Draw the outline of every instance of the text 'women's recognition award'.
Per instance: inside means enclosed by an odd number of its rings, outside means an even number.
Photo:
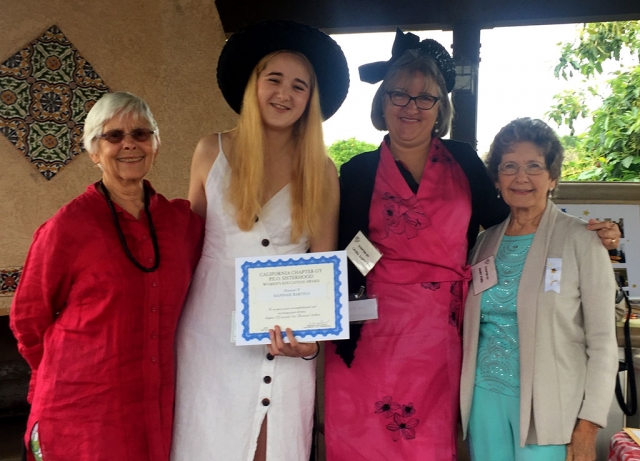
[[[349,317],[346,252],[335,252],[313,253],[293,255],[281,255],[265,257],[236,258],[236,345],[269,344],[269,330],[278,324],[284,332],[285,328],[291,328],[296,338],[303,342],[324,340],[345,339],[349,338]]]

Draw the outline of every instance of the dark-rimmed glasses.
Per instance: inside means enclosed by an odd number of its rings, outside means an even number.
[[[431,110],[440,99],[440,98],[431,95],[423,94],[413,97],[406,93],[399,91],[391,91],[386,93],[389,97],[392,104],[399,107],[406,107],[411,101],[415,102],[417,108],[421,110]]]
[[[97,137],[105,140],[112,144],[116,144],[120,143],[124,140],[125,136],[130,135],[135,141],[140,142],[144,142],[148,141],[155,132],[151,130],[142,128],[137,128],[128,133],[123,130],[119,129],[110,130],[97,136]]]
[[[509,176],[516,175],[522,167],[526,175],[537,175],[541,174],[545,171],[547,171],[547,168],[545,164],[537,162],[530,162],[524,165],[520,165],[514,162],[508,162],[498,166],[498,170],[501,174]]]

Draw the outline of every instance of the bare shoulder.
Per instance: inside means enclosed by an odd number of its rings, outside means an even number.
[[[208,171],[219,154],[219,149],[218,134],[211,134],[202,138],[198,143],[194,152],[193,159],[193,166],[197,166],[198,171]]]
[[[221,151],[220,147],[221,143],[224,156],[225,137],[226,133],[219,134],[215,133],[204,137],[198,142],[192,158],[189,188],[188,196],[193,211],[201,217],[206,217],[206,213],[207,203],[205,187],[209,173],[212,168],[214,163]]]
[[[208,135],[202,138],[198,143],[195,150],[192,161],[192,173],[199,177],[204,181],[216,159],[221,152],[219,147],[222,143],[222,154],[229,158],[228,154],[231,149],[233,141],[233,132],[226,132],[222,133],[216,133]]]

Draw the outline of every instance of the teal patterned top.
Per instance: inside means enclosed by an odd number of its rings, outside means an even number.
[[[477,360],[475,385],[508,396],[519,397],[520,391],[518,326],[517,322],[516,301],[520,279],[524,265],[534,234],[519,236],[504,236],[499,247],[495,260],[498,283],[482,293],[481,306],[481,314]]]

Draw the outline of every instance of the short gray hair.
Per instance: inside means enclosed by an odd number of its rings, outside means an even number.
[[[432,58],[416,50],[407,50],[402,55],[389,69],[375,95],[372,102],[371,119],[375,128],[382,131],[387,131],[386,122],[384,118],[384,99],[388,91],[400,84],[406,82],[415,72],[423,75],[427,82],[435,82],[438,88],[440,101],[436,123],[432,132],[432,137],[443,137],[449,132],[454,112],[453,106],[449,98],[445,81],[440,69]]]
[[[154,132],[152,139],[154,151],[159,146],[160,142],[159,129],[151,111],[145,101],[137,96],[127,92],[116,92],[107,94],[100,98],[90,110],[85,120],[83,136],[83,144],[88,153],[96,153],[98,148],[98,137],[102,132],[104,125],[115,116],[121,116],[130,114],[145,121],[148,128]]]

